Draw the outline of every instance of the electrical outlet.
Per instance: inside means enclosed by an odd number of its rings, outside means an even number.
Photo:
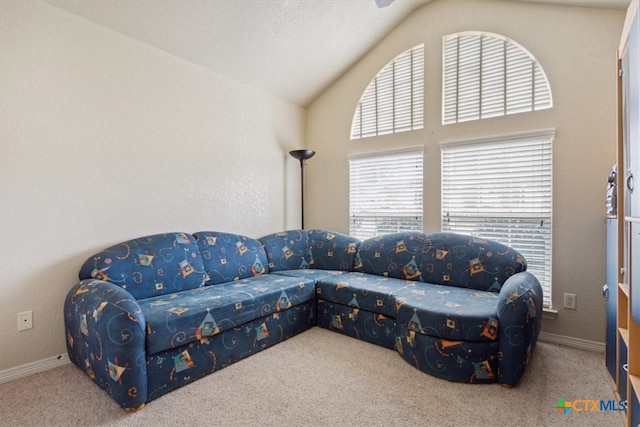
[[[564,308],[571,309],[576,309],[576,294],[569,293],[565,293],[564,296]]]
[[[24,311],[26,312],[22,312],[18,313],[18,331],[22,331],[30,329],[34,328],[33,327],[33,315],[32,311]]]

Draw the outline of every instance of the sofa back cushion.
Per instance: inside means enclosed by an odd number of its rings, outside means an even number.
[[[499,292],[504,282],[514,274],[526,270],[526,260],[518,251],[497,242],[476,237],[446,232],[428,234],[422,257],[422,281],[430,283],[456,286],[481,290]]]
[[[142,299],[154,296],[163,295],[204,286],[205,271],[200,253],[194,237],[189,233],[176,232],[147,236],[127,241],[107,248],[86,260],[79,273],[80,280],[92,278],[110,282],[124,288],[136,299]]]
[[[354,271],[407,280],[420,280],[422,268],[422,253],[426,238],[425,233],[415,232],[403,232],[382,235],[362,241],[359,246],[354,263]]]
[[[298,269],[305,269],[309,268],[311,259],[309,248],[309,239],[308,232],[303,229],[297,229],[280,232],[265,236],[258,239],[263,245],[267,255],[269,270],[276,271]]]
[[[201,231],[194,234],[201,253],[206,274],[206,285],[213,285],[256,276],[268,273],[267,256],[261,242],[255,239],[240,235],[229,233],[210,231]]]
[[[357,250],[360,240],[354,237],[340,233],[331,231],[314,229],[308,231],[310,251],[310,268],[317,269],[348,271],[352,271]]]

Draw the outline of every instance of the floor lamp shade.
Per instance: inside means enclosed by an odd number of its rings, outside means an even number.
[[[315,151],[311,150],[302,149],[298,150],[294,150],[289,152],[289,154],[300,162],[301,172],[301,228],[304,229],[304,171],[305,161],[309,159],[315,155]]]

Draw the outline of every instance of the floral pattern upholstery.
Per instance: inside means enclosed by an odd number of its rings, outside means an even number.
[[[526,261],[517,251],[491,241],[449,233],[396,233],[362,241],[340,233],[323,230],[290,230],[256,239],[224,232],[168,233],[135,239],[112,246],[87,259],[79,273],[80,281],[70,290],[65,301],[64,313],[67,348],[71,360],[126,410],[136,410],[157,397],[316,325],[397,351],[408,362],[427,373],[452,381],[517,383],[528,364],[539,333],[542,310],[541,284],[526,269]]]

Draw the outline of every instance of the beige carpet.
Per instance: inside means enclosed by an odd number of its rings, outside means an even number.
[[[540,342],[527,372],[517,388],[507,389],[497,385],[473,385],[453,383],[426,375],[407,363],[395,352],[318,328],[313,329],[248,358],[149,403],[142,411],[127,415],[74,365],[69,365],[0,386],[0,425],[15,426],[27,425],[52,426],[87,425],[113,426],[200,425],[223,426],[304,426],[308,425],[385,426],[622,426],[620,414],[611,412],[572,412],[566,415],[554,408],[559,398],[605,400],[614,398],[603,355]]]

